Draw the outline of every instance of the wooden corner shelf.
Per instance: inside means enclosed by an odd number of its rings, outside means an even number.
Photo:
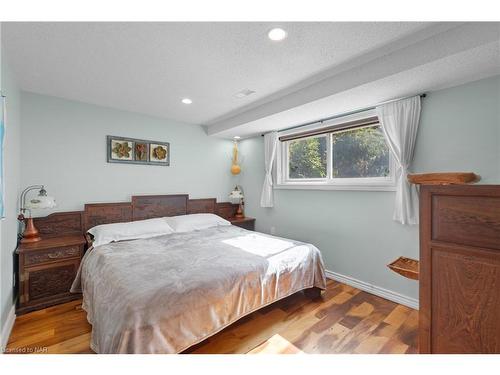
[[[388,265],[387,265],[391,270],[405,277],[415,280],[419,280],[419,261],[414,259],[404,257],[400,257]]]
[[[471,172],[445,172],[443,173],[430,173],[408,174],[407,178],[409,182],[414,184],[437,185],[463,184],[467,184],[474,183],[480,181],[481,177]]]

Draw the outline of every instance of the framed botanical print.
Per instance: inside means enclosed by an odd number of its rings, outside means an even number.
[[[166,165],[169,165],[169,144],[167,143],[151,143],[149,144],[150,150],[150,163]]]
[[[134,147],[134,152],[135,160],[138,161],[148,161],[149,145],[148,143],[144,142],[135,142]]]
[[[167,142],[161,142],[114,136],[107,136],[107,161],[110,163],[127,163],[134,164],[155,165],[170,166],[170,144]]]
[[[133,142],[125,139],[119,138],[114,138],[110,140],[110,159],[117,161],[129,161],[133,160],[133,146],[134,148]]]

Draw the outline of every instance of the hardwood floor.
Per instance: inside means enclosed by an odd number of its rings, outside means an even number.
[[[285,299],[245,317],[216,335],[187,350],[186,353],[247,353],[251,354],[274,353],[417,353],[418,312],[410,308],[403,306],[329,279],[326,290],[321,298],[312,300],[299,293]],[[75,301],[19,316],[16,320],[7,348],[7,352],[68,353],[92,353],[89,345],[91,326],[87,323],[85,311],[81,309],[81,301]]]

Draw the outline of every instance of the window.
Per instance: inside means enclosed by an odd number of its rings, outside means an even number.
[[[380,125],[343,130],[331,133],[332,151],[332,178],[354,178],[385,177],[389,176],[389,150],[385,141]]]
[[[338,120],[328,126],[324,125],[306,128],[301,131],[289,132],[281,136],[277,161],[277,188],[297,188],[359,190],[394,190],[394,171],[392,157],[390,153],[377,118],[365,114],[365,118]]]
[[[328,140],[326,136],[322,136],[320,137],[312,137],[295,140],[290,141],[288,145],[288,163],[289,179],[321,179],[327,177],[327,144]]]

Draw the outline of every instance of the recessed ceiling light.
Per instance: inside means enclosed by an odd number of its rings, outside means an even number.
[[[242,138],[239,136],[236,136],[232,137],[236,140],[238,140]]]
[[[192,100],[188,98],[184,98],[180,101],[182,101],[182,103],[187,104],[192,104]]]
[[[272,28],[268,33],[268,38],[274,41],[279,41],[284,40],[287,36],[287,32],[284,30],[280,28]]]

